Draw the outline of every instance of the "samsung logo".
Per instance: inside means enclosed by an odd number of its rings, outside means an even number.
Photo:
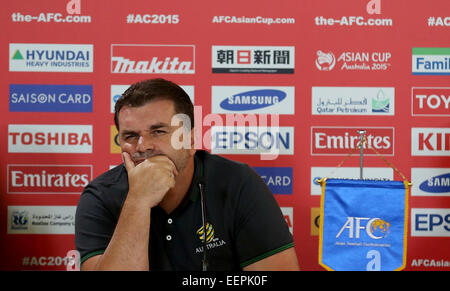
[[[266,114],[294,114],[295,104],[294,105],[295,95],[295,91],[294,87],[274,87],[238,86],[212,86],[212,109],[213,113],[243,113]]]
[[[450,196],[450,168],[411,168],[411,178],[413,183],[413,187],[411,191],[411,196]]]
[[[256,109],[261,108],[267,107],[272,105],[277,104],[281,101],[286,98],[286,93],[279,90],[254,90],[231,96],[222,101],[220,105],[222,109],[239,111]]]
[[[432,177],[421,183],[419,187],[422,191],[434,193],[437,193],[450,192],[450,173],[446,173],[448,174],[439,175],[439,176]]]

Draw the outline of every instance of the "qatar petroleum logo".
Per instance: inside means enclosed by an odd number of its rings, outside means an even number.
[[[336,59],[333,53],[331,52],[325,53],[319,50],[318,52],[317,50],[316,67],[321,71],[330,71],[334,68],[336,63]]]

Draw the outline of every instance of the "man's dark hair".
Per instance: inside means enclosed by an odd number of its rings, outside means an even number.
[[[173,100],[175,113],[181,113],[186,114],[190,119],[192,129],[194,125],[194,108],[190,98],[182,88],[176,84],[170,81],[160,78],[154,79],[144,80],[133,84],[125,91],[117,101],[115,105],[115,112],[114,119],[117,129],[119,129],[118,116],[120,111],[123,106],[136,107],[142,106],[149,102],[157,100]]]

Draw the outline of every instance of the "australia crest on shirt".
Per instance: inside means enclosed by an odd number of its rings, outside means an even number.
[[[215,231],[213,227],[210,223],[206,223],[206,239],[207,245],[206,243],[207,250],[210,250],[224,245],[227,243],[222,239],[216,237]],[[201,226],[197,231],[196,233],[198,236],[201,243],[203,243],[204,239],[205,232],[203,226]],[[195,248],[195,253],[202,253],[203,251],[203,245],[199,245],[201,246]]]

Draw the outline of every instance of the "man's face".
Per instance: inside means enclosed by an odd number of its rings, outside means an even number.
[[[178,129],[178,126],[171,126],[172,117],[175,113],[173,101],[167,100],[155,100],[138,107],[123,106],[120,111],[118,117],[120,146],[122,151],[129,153],[136,165],[142,162],[146,159],[155,155],[165,155],[174,163],[178,171],[181,172],[195,152],[195,150],[189,149],[174,149],[171,143],[171,137],[174,131]]]

